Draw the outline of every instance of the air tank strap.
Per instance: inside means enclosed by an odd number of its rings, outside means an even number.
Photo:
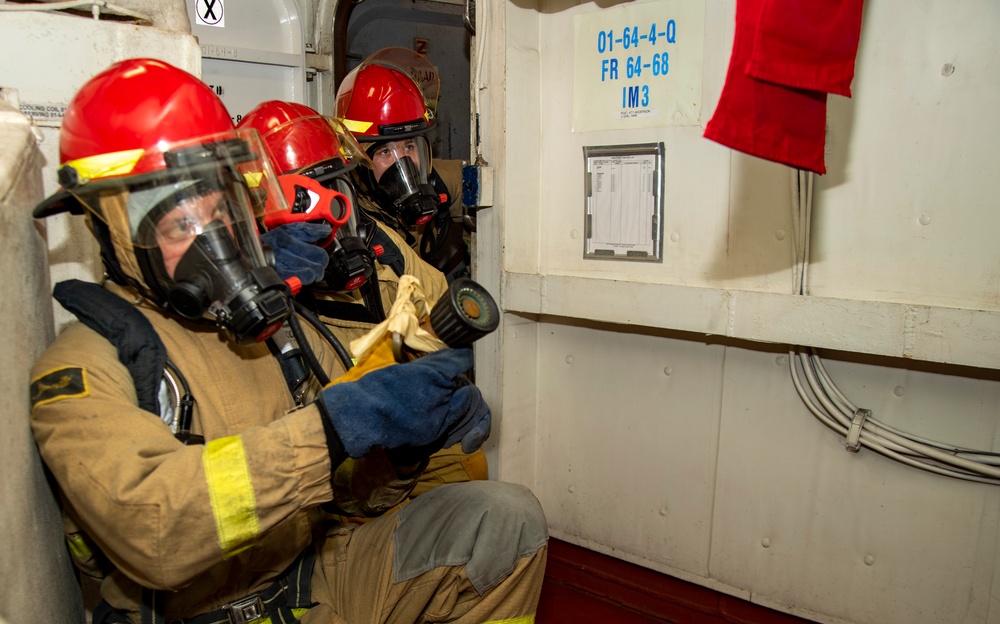
[[[167,357],[165,346],[148,319],[131,303],[94,283],[71,279],[56,284],[53,291],[54,298],[68,311],[74,314],[82,323],[102,336],[116,347],[119,359],[131,374],[141,408],[159,416],[160,410],[158,394]]]

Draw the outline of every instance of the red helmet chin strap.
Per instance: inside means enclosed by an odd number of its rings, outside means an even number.
[[[328,222],[332,230],[330,236],[316,244],[321,247],[326,248],[332,243],[338,230],[349,220],[353,208],[348,197],[342,193],[325,187],[314,179],[299,174],[286,174],[277,176],[289,210],[266,210],[263,220],[264,226],[269,230],[285,224],[304,222]]]

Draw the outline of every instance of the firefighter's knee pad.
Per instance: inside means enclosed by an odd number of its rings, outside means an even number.
[[[414,499],[399,512],[397,528],[395,532],[394,582],[406,581],[438,567],[464,565],[467,577],[480,595],[496,585],[512,572],[517,561],[523,557],[532,555],[545,545],[547,538],[547,525],[541,506],[530,490],[521,485],[492,481],[472,481],[440,486]]]

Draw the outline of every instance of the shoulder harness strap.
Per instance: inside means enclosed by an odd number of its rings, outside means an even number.
[[[100,334],[116,347],[120,361],[126,366],[132,377],[141,408],[158,415],[160,411],[158,395],[161,380],[166,361],[166,348],[150,322],[135,306],[97,284],[71,279],[56,284],[53,293],[54,298],[67,310],[75,315],[83,324]]]

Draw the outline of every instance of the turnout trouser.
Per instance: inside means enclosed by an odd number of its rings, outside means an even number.
[[[312,582],[312,597],[318,604],[302,617],[303,624],[409,624],[429,622],[532,624],[545,569],[547,529],[541,506],[526,487],[493,481],[474,481],[441,486],[425,493],[398,510],[365,524],[340,527],[329,533],[316,561]]]

